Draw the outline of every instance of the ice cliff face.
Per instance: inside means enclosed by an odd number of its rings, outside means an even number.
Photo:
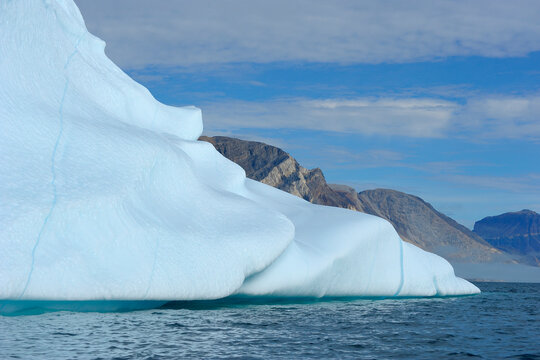
[[[389,224],[381,219],[340,209],[312,205],[298,198],[246,178],[243,170],[217,153],[210,143],[196,141],[202,130],[201,112],[194,107],[176,108],[158,103],[146,89],[129,78],[104,55],[104,43],[88,33],[78,9],[71,0],[0,0],[0,236],[0,299],[23,300],[130,300],[212,299],[234,294],[305,296],[343,295],[412,296],[472,294],[479,290],[471,284],[455,277],[451,266],[443,259],[402,242]]]

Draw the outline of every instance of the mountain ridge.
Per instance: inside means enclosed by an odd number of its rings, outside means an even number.
[[[496,248],[514,255],[524,256],[524,260],[533,265],[540,266],[540,214],[528,209],[525,209],[520,211],[503,213],[499,215],[487,217],[476,222],[474,226],[474,232],[481,236],[489,243]]]

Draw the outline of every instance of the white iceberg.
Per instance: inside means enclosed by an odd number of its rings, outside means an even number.
[[[222,157],[209,143],[197,141],[202,131],[201,111],[195,107],[177,108],[164,105],[155,100],[147,89],[132,80],[104,55],[104,42],[88,33],[78,7],[70,0],[18,0],[0,2],[0,259],[0,300],[28,300],[72,301],[77,300],[161,300],[216,299],[234,294],[292,296],[437,296],[472,294],[480,291],[473,285],[455,276],[451,265],[445,260],[402,241],[389,223],[379,218],[346,210],[315,205],[247,178],[242,168]]]

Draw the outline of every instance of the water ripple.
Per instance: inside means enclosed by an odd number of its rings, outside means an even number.
[[[324,301],[282,299],[271,301],[259,301],[255,304],[242,300],[207,302],[179,302],[154,310],[120,313],[76,313],[68,312],[48,313],[32,316],[0,317],[0,358],[43,359],[158,359],[203,358],[285,359],[296,358],[322,359],[326,358],[409,359],[540,359],[540,284],[479,283],[482,295],[461,298],[386,300],[335,299]]]

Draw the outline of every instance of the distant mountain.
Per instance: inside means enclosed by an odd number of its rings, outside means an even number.
[[[474,228],[474,232],[483,238],[493,246],[511,254],[525,256],[527,261],[531,264],[540,266],[540,214],[530,210],[521,210],[523,211],[505,213],[497,216],[487,217],[475,223]]]
[[[296,160],[283,150],[260,142],[246,141],[228,137],[218,136],[214,137],[201,137],[201,140],[211,142],[220,153],[243,168],[249,178],[257,180],[303,198],[313,203],[350,209],[382,217],[392,223],[398,233],[403,239],[424,249],[438,254],[450,260],[461,262],[488,262],[502,256],[502,252],[492,246],[468,229],[436,210],[429,204],[418,197],[393,190],[385,189],[368,190],[358,193],[352,188],[342,185],[328,185],[320,168],[309,170],[299,165]]]

